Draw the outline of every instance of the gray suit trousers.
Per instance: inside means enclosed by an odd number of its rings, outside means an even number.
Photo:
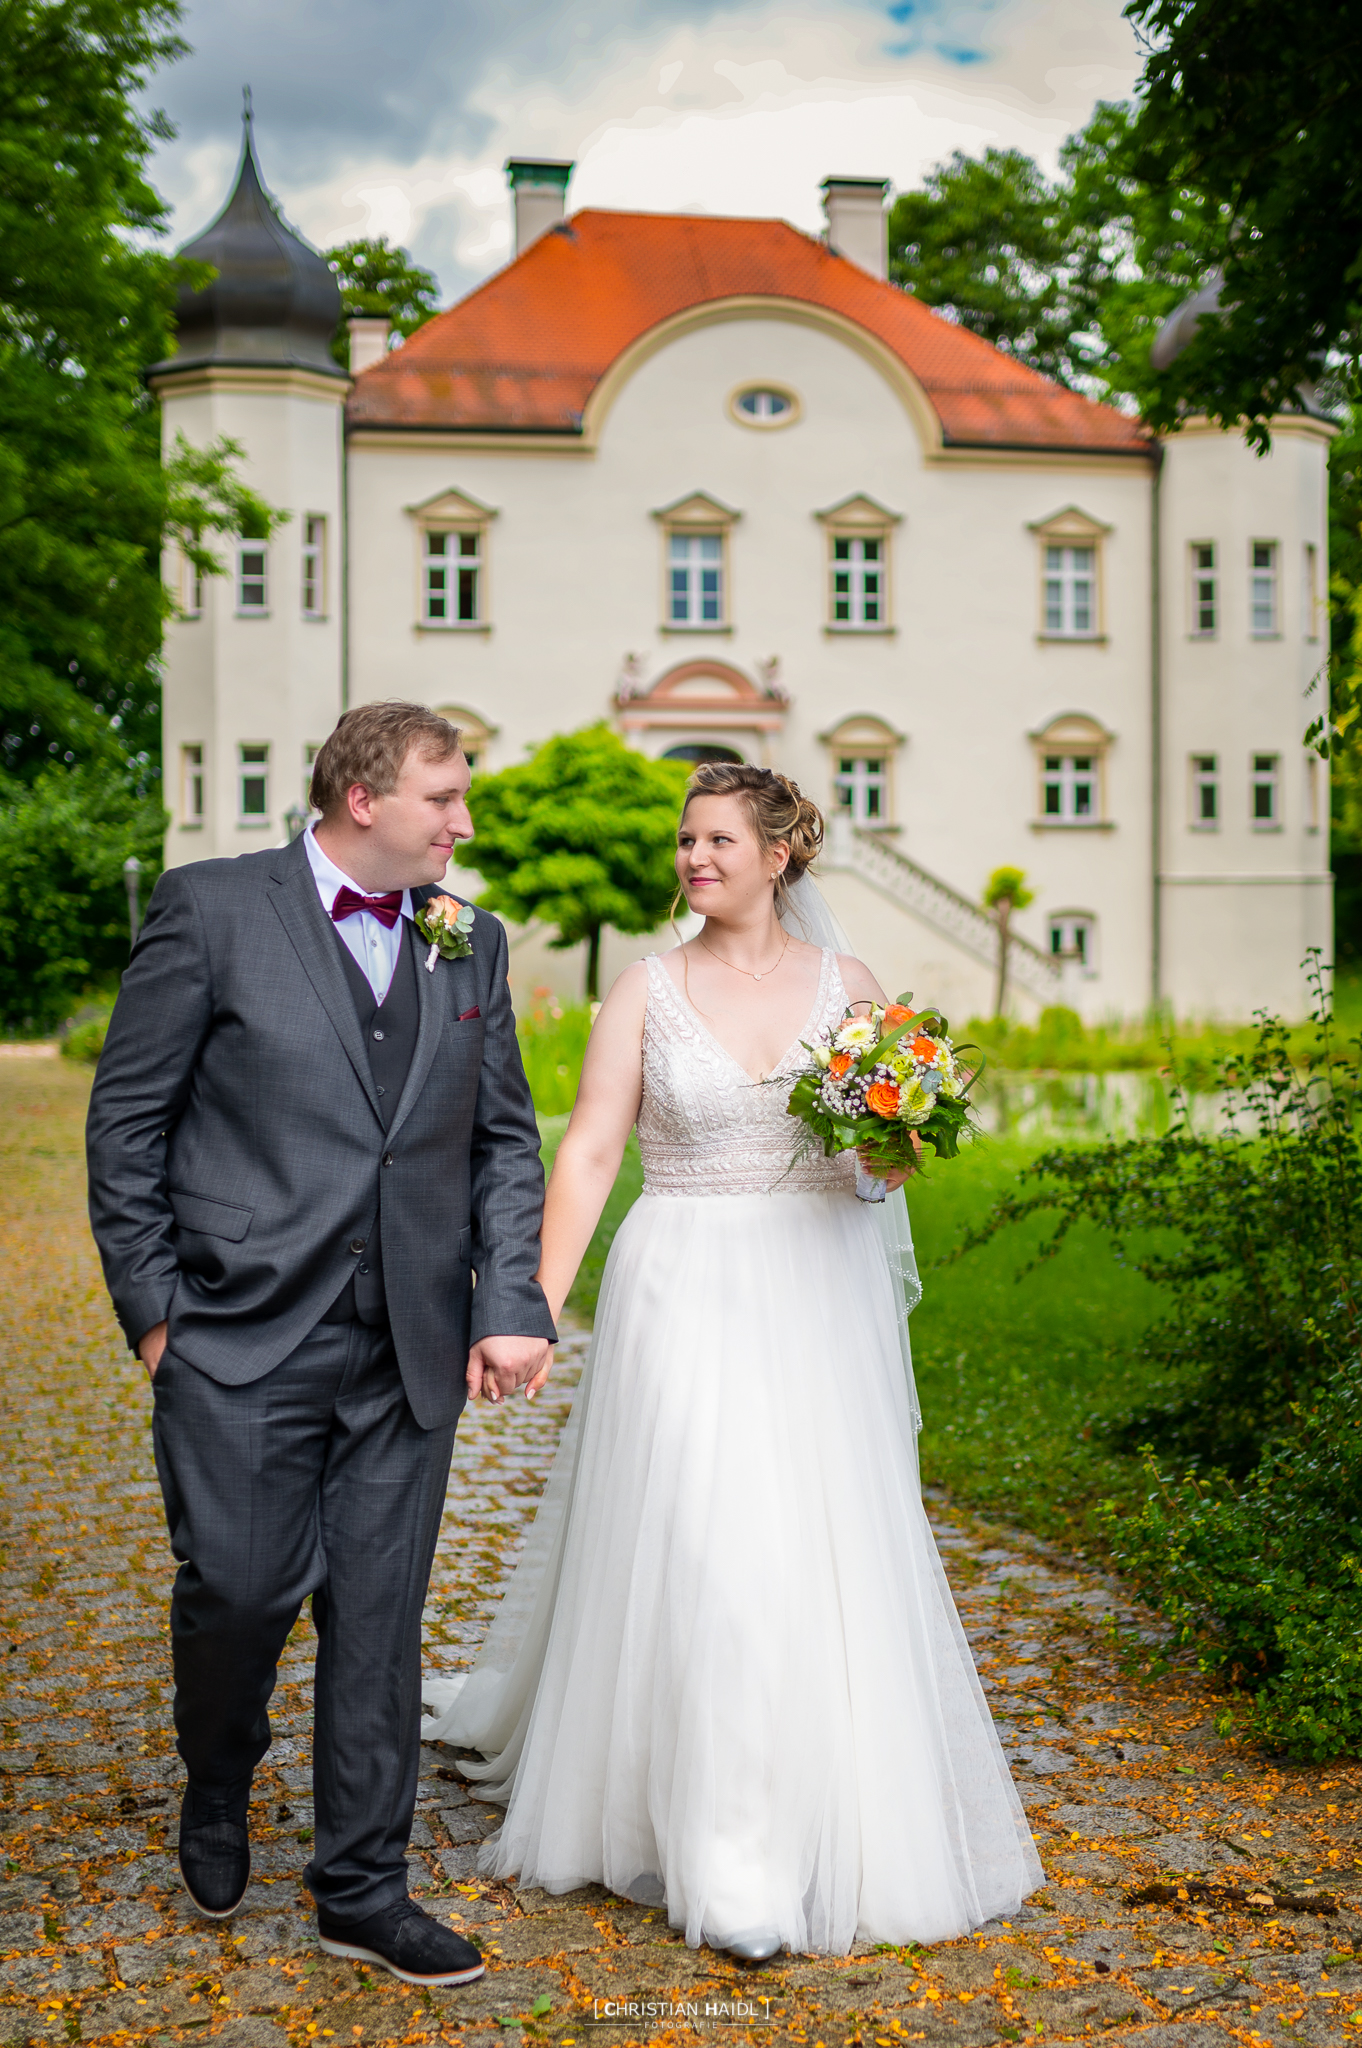
[[[317,1632],[314,1763],[315,1841],[306,1879],[318,1904],[337,1920],[358,1920],[406,1895],[406,1858],[419,1769],[421,1614],[443,1509],[455,1424],[421,1429],[408,1406],[390,1332],[353,1323],[319,1326],[269,1374],[242,1385],[224,1385],[166,1350],[154,1380],[154,1445],[173,1549],[179,1562],[171,1613],[177,1746],[192,1779],[223,1788],[249,1775],[270,1745],[268,1706],[283,1645],[308,1595]]]

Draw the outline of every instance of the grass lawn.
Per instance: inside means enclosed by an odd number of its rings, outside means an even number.
[[[1099,1498],[1127,1494],[1142,1484],[1138,1461],[1111,1456],[1085,1434],[1091,1417],[1123,1409],[1149,1387],[1149,1379],[1119,1357],[1160,1310],[1157,1293],[1143,1278],[1117,1265],[1100,1233],[1080,1226],[1056,1259],[1019,1281],[1014,1277],[1045,1230],[1044,1221],[1013,1230],[955,1263],[949,1255],[966,1227],[981,1218],[1040,1147],[986,1140],[953,1162],[931,1165],[910,1195],[910,1210],[925,1292],[910,1324],[924,1421],[923,1479],[1042,1533],[1086,1548],[1097,1539],[1092,1507]],[[568,1303],[585,1320],[593,1315],[610,1241],[643,1184],[636,1140],[631,1140],[620,1175]],[[549,1166],[567,1118],[544,1119],[544,1158]]]

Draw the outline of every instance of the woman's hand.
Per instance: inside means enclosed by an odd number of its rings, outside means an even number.
[[[888,1192],[892,1193],[902,1188],[908,1179],[920,1169],[921,1141],[917,1131],[909,1133],[914,1156],[913,1162],[909,1165],[887,1169],[868,1148],[859,1148],[857,1156],[866,1172],[883,1181]]]

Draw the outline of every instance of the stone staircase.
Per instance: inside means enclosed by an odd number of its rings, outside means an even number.
[[[998,929],[993,919],[976,904],[893,847],[882,834],[856,827],[842,816],[831,818],[820,865],[824,871],[853,873],[893,903],[924,921],[996,973],[998,954]],[[1009,943],[1008,980],[1046,1003],[1058,1001],[1062,983],[1060,967],[1036,946],[1014,934]]]

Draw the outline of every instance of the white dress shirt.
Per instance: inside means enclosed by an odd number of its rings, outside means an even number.
[[[401,915],[390,930],[368,910],[354,912],[336,923],[337,932],[364,973],[379,1003],[384,1000],[397,965],[403,933],[403,921],[413,917],[410,890],[402,891]],[[329,919],[337,892],[345,885],[362,895],[387,892],[367,891],[339,869],[320,846],[310,825],[304,834],[306,851],[325,913]]]

